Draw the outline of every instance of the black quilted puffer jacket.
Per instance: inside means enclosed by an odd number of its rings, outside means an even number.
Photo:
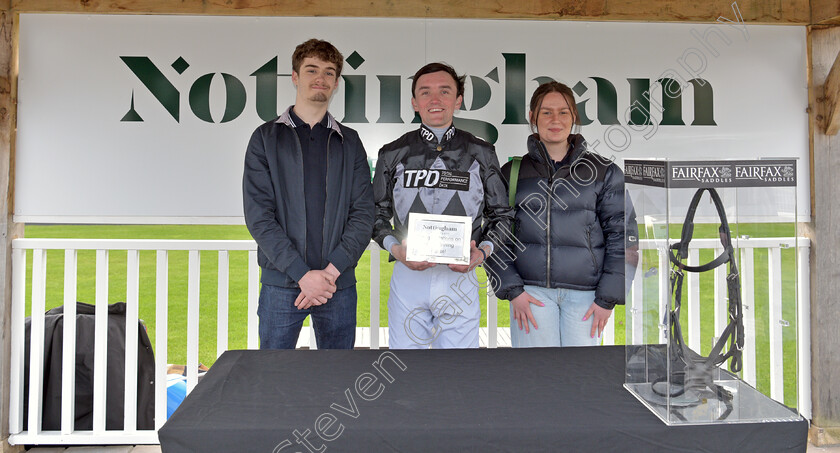
[[[610,310],[617,304],[623,304],[625,299],[624,264],[625,259],[624,218],[625,214],[623,173],[617,165],[587,150],[584,138],[580,135],[571,135],[569,141],[572,146],[570,164],[556,170],[544,147],[534,135],[528,138],[528,154],[522,158],[515,199],[515,239],[507,241],[504,251],[497,249],[487,263],[491,284],[499,298],[510,300],[521,294],[525,285],[582,290],[595,290],[595,304]],[[503,177],[510,179],[511,162],[502,167]]]

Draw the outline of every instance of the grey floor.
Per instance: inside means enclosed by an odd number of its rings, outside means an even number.
[[[160,445],[143,445],[141,446],[88,446],[80,447],[58,448],[54,447],[46,448],[32,448],[27,452],[40,453],[161,453]]]
[[[37,453],[158,453],[162,451],[158,445],[147,445],[145,446],[112,446],[90,447],[51,448],[33,448],[28,452]],[[809,453],[840,453],[840,446],[824,447],[819,447],[809,444],[807,451]]]

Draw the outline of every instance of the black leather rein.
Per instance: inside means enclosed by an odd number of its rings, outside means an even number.
[[[731,358],[729,370],[736,373],[742,369],[742,351],[744,343],[743,312],[741,297],[740,277],[736,259],[736,253],[732,243],[731,233],[722,201],[716,190],[712,188],[701,188],[695,193],[688,208],[681,235],[680,241],[671,245],[668,254],[672,264],[670,281],[673,304],[673,309],[667,314],[670,320],[671,360],[671,388],[666,392],[654,391],[661,396],[678,396],[690,389],[700,392],[709,389],[722,399],[731,401],[731,394],[714,382],[714,370]],[[729,321],[708,356],[703,356],[689,348],[684,341],[680,321],[680,314],[684,276],[685,272],[703,273],[729,263],[727,278],[728,308]],[[688,257],[689,245],[694,233],[694,218],[703,193],[708,192],[715,206],[720,219],[719,234],[723,252],[708,263],[696,266],[689,266],[686,262]],[[728,349],[724,352],[727,342],[729,343]],[[728,415],[728,410],[721,419]]]

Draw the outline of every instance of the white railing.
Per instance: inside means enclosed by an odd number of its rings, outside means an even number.
[[[247,348],[258,348],[258,318],[259,270],[254,241],[30,239],[15,239],[13,243],[13,269],[11,347],[10,444],[158,444],[157,431],[166,419],[166,394],[169,251],[188,251],[187,288],[187,340],[186,363],[188,393],[198,382],[200,259],[202,252],[216,253],[218,257],[217,322],[217,356],[228,349],[229,291],[230,274],[229,251],[248,251],[247,269],[234,269],[234,276],[247,272]],[[781,337],[781,249],[792,245],[793,238],[741,239],[738,244],[742,254],[741,270],[743,283],[747,342],[744,355],[744,378],[752,385],[756,382],[755,320],[753,308],[753,249],[769,249],[769,281],[771,300],[770,330],[771,334],[771,395],[781,401],[783,384]],[[89,431],[74,430],[75,367],[77,259],[79,250],[96,250],[95,333],[93,387],[93,429]],[[63,366],[62,381],[61,429],[56,431],[41,430],[44,366],[44,343],[47,263],[47,250],[64,250],[64,301]],[[124,413],[124,430],[105,430],[107,361],[106,348],[108,305],[108,256],[111,251],[127,251],[126,294],[127,311]],[[137,405],[137,365],[140,275],[140,251],[156,251],[155,337],[155,426],[154,430],[135,430]],[[799,411],[810,419],[810,359],[808,239],[799,237],[797,262],[798,328],[798,351]],[[357,328],[357,347],[387,347],[387,327],[379,325],[379,316],[380,247],[370,242],[370,328]],[[31,330],[28,423],[23,425],[24,372],[27,250],[32,252]],[[490,348],[510,345],[509,327],[498,325],[497,300],[489,290],[486,300],[488,327],[480,330],[481,345]],[[699,349],[699,287],[697,281],[688,276],[689,346]],[[724,277],[720,270],[715,277],[715,329],[718,333],[725,324],[725,285],[718,284]],[[700,249],[716,249],[720,241],[699,239],[692,241],[690,261],[696,263]],[[314,332],[304,327],[297,347],[314,347]],[[604,344],[615,344],[615,319],[613,315],[604,335]],[[667,296],[667,274],[661,279],[660,294]],[[632,295],[627,304],[635,308],[641,301]],[[654,248],[653,244],[642,241],[641,249]],[[635,286],[631,294],[641,294]]]

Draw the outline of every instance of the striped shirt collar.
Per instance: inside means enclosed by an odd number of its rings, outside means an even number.
[[[293,120],[291,113],[293,106],[289,106],[286,110],[275,122],[277,123],[284,124],[292,128],[298,127]],[[344,138],[341,130],[340,125],[332,116],[328,111],[326,114],[327,128],[336,131],[342,139]]]

